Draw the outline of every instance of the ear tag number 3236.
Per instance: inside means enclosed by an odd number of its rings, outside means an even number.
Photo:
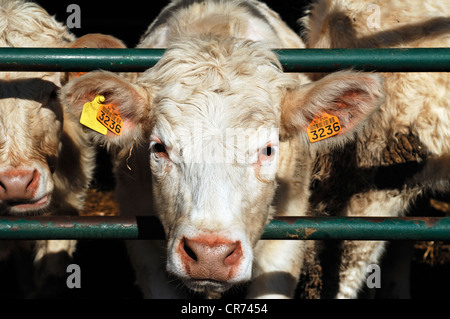
[[[123,123],[122,119],[119,114],[118,114],[114,105],[109,104],[107,105],[101,105],[98,110],[97,115],[97,120],[101,123],[109,130],[113,133],[117,135],[120,135],[121,131],[122,131]]]
[[[118,113],[115,106],[111,104],[105,105],[101,103],[105,101],[105,97],[101,95],[97,95],[94,99],[95,100],[85,103],[81,114],[80,123],[89,128],[103,135],[106,135],[108,130],[117,135],[120,135],[123,127],[123,122],[121,117]]]
[[[316,116],[310,124],[307,129],[307,133],[310,141],[312,143],[331,137],[339,133],[341,129],[340,123],[338,117],[329,114],[324,112],[320,116]]]

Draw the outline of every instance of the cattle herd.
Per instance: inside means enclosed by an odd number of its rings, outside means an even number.
[[[164,8],[142,36],[136,48],[167,48],[161,60],[143,73],[115,73],[99,70],[84,74],[57,72],[0,72],[0,216],[49,215],[79,215],[94,174],[97,146],[105,146],[112,159],[120,215],[155,215],[161,220],[166,236],[166,240],[129,240],[126,246],[138,287],[144,298],[217,298],[239,290],[248,298],[293,298],[303,273],[333,256],[323,269],[330,283],[320,295],[329,298],[357,298],[365,285],[369,265],[379,264],[387,246],[385,241],[342,241],[328,245],[322,242],[295,240],[260,240],[264,228],[274,216],[406,216],[415,200],[430,193],[447,192],[450,188],[450,78],[448,73],[385,73],[346,71],[313,74],[285,73],[272,48],[371,48],[448,47],[450,43],[450,2],[428,0],[313,0],[299,22],[303,25],[302,34],[297,34],[265,3],[253,0],[173,0]],[[0,47],[125,48],[123,41],[106,34],[87,34],[79,38],[36,3],[19,0],[0,0]],[[77,247],[76,240],[8,241],[0,241],[0,260],[7,260],[18,250],[30,251],[33,262],[33,284],[23,284],[28,297],[38,296],[51,279],[67,277],[66,269]],[[409,297],[399,282],[389,291],[392,298]],[[22,263],[16,265],[19,276]]]

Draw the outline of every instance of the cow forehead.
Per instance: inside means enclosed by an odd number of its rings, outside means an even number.
[[[3,137],[9,136],[15,140],[20,140],[32,135],[37,136],[37,132],[54,134],[58,131],[63,119],[62,108],[57,100],[56,95],[51,94],[59,88],[54,82],[56,75],[37,74],[39,77],[19,77],[13,73],[5,76],[0,81],[0,131]]]
[[[222,63],[215,61],[201,60],[196,63],[187,65],[183,63],[172,62],[170,67],[162,67],[148,75],[152,82],[161,83],[152,89],[153,103],[156,117],[163,117],[172,125],[186,125],[187,121],[191,123],[204,125],[208,123],[214,127],[222,128],[227,127],[257,127],[263,124],[277,125],[278,118],[280,114],[281,91],[275,82],[278,77],[283,77],[274,66],[254,66],[251,71],[239,71],[237,67],[227,65],[228,61]]]
[[[168,47],[160,61],[155,66],[155,70],[167,67],[166,71],[176,65],[178,69],[182,68],[194,70],[194,68],[211,67],[219,66],[231,70],[237,71],[241,74],[249,74],[254,73],[256,67],[265,65],[271,66],[279,72],[283,70],[274,52],[270,49],[270,45],[262,41],[258,42],[242,39],[224,37],[211,35],[201,35],[193,37],[186,37],[174,40],[172,44]],[[172,70],[176,72],[179,70]]]
[[[244,103],[249,99],[259,99],[264,104],[272,104],[276,98],[277,80],[284,77],[280,64],[273,52],[260,43],[225,39],[192,39],[188,38],[177,42],[167,50],[158,63],[141,77],[142,82],[150,82],[151,87],[156,85],[156,99],[171,98],[180,103],[195,96],[198,101],[212,97],[208,93],[219,93],[223,96],[235,97],[231,104]]]
[[[276,125],[278,116],[277,108],[278,104],[273,102],[267,89],[261,86],[251,87],[249,85],[246,87],[231,89],[224,92],[215,92],[207,89],[195,88],[192,90],[185,87],[169,86],[163,89],[163,95],[155,105],[155,117],[163,117],[174,126],[181,126],[192,125],[197,126],[201,125],[205,127],[211,126],[220,129],[235,127],[258,127],[262,125]]]

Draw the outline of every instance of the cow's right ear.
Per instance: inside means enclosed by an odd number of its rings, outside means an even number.
[[[99,94],[106,99],[101,103],[105,105],[111,104],[118,113],[123,121],[123,125],[120,129],[120,135],[117,135],[108,130],[106,135],[97,132],[87,128],[86,129],[96,144],[119,145],[124,145],[139,138],[141,134],[143,124],[147,122],[144,120],[149,114],[149,105],[146,91],[142,88],[130,82],[126,79],[113,73],[104,71],[95,71],[82,76],[71,81],[62,88],[61,93],[61,100],[66,108],[68,113],[74,121],[80,122],[80,120],[85,104],[93,101]]]

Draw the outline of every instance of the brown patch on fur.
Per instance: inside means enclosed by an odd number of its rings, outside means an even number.
[[[428,154],[427,150],[416,136],[410,133],[409,135],[399,134],[394,138],[389,141],[387,146],[383,151],[382,165],[387,166],[387,165],[398,164],[409,162],[418,161],[425,158]]]
[[[112,36],[103,34],[95,33],[90,33],[92,34],[87,34],[79,38],[69,45],[70,48],[126,48],[126,45],[120,40]]]
[[[126,45],[120,40],[112,36],[103,34],[95,33],[87,34],[79,38],[73,42],[67,47],[71,48],[126,48]],[[66,72],[64,83],[69,81],[75,78],[77,78],[87,73],[85,72]]]

